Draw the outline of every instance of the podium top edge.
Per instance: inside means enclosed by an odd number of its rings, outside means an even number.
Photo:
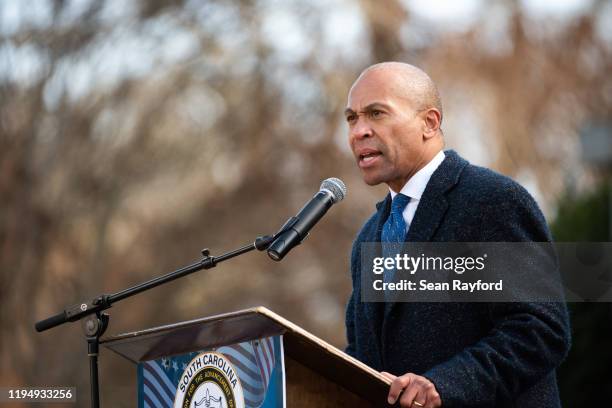
[[[106,344],[115,343],[124,340],[144,335],[168,331],[181,328],[202,324],[215,322],[233,318],[259,314],[272,318],[272,320],[277,320],[272,316],[280,317],[270,310],[263,306],[258,306],[256,307],[229,312],[216,315],[169,324],[153,327],[132,332],[122,333],[105,337],[100,340],[100,344]]]
[[[180,354],[201,349],[237,343],[275,335],[285,335],[294,340],[307,343],[318,350],[329,358],[343,360],[344,364],[348,364],[362,371],[371,378],[388,384],[392,382],[377,371],[283,317],[263,306],[255,307],[182,322],[114,335],[101,339],[100,344],[135,363],[167,356]]]

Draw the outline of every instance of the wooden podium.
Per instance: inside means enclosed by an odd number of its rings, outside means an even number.
[[[181,372],[188,388],[195,390],[195,386],[188,382],[191,366],[196,366],[195,354],[210,351],[210,356],[219,355],[218,368],[231,374],[221,361],[225,355],[223,350],[237,344],[254,344],[257,348],[259,339],[276,339],[277,354],[276,359],[282,363],[282,377],[278,377],[279,389],[283,396],[272,405],[292,407],[375,407],[385,406],[390,382],[378,372],[264,307],[249,309],[105,338],[100,342],[103,346],[139,365],[139,379],[142,372],[144,380],[139,380],[139,387],[150,386],[146,372],[141,371],[140,365],[152,360],[161,361],[171,373],[173,363],[176,373]],[[182,355],[193,357],[189,366],[178,367],[167,358]],[[193,406],[200,406],[206,397],[206,406],[213,406],[214,397],[206,392],[206,396]],[[167,406],[167,402],[158,404],[148,400],[149,404],[139,401],[139,406]],[[234,361],[236,370],[240,375],[240,368],[249,371],[239,362],[228,357],[228,361]],[[162,400],[162,396],[156,392],[150,398]],[[269,374],[261,383],[271,383],[272,379]],[[253,390],[244,381],[245,393]],[[168,395],[165,401],[175,401],[173,396]],[[217,382],[216,389],[221,390],[224,385]],[[180,406],[192,406],[189,402]],[[179,391],[175,386],[172,392]],[[178,379],[179,386],[183,379]],[[200,382],[207,381],[201,377]],[[154,371],[153,377],[158,378]]]

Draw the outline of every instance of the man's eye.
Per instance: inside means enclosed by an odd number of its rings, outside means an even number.
[[[346,118],[347,122],[354,122],[356,118],[356,115],[347,115]]]
[[[370,116],[373,118],[378,118],[382,117],[383,113],[382,111],[378,110],[373,110],[372,112],[371,110]]]

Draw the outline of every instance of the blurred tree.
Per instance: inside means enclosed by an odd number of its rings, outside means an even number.
[[[562,400],[565,406],[599,406],[607,404],[612,398],[612,390],[609,385],[612,377],[612,305],[608,303],[569,303],[572,331],[572,347],[567,358],[558,371],[558,377]],[[593,192],[577,198],[565,197],[560,203],[557,217],[551,227],[555,240],[573,242],[585,241],[604,242],[610,241],[610,214],[612,191],[610,183],[606,182]]]
[[[564,24],[548,25],[526,14],[520,2],[493,1],[464,31],[449,33],[446,28],[421,19],[400,0],[324,2],[274,1],[136,1],[80,2],[43,0],[32,3],[0,1],[0,337],[0,384],[41,384],[40,372],[45,372],[45,384],[77,385],[82,396],[87,391],[87,369],[78,324],[35,335],[33,323],[71,303],[105,292],[112,292],[186,264],[206,245],[215,254],[249,242],[258,235],[273,232],[312,195],[323,178],[340,176],[349,187],[349,196],[314,229],[313,236],[278,265],[261,254],[252,254],[114,306],[110,334],[262,304],[276,310],[338,346],[344,345],[343,313],[350,286],[347,263],[352,238],[386,188],[364,186],[348,149],[341,115],[351,83],[365,65],[393,58],[423,66],[440,85],[445,105],[445,131],[449,146],[480,162],[473,151],[485,151],[481,162],[520,179],[524,176],[551,203],[562,187],[565,174],[582,170],[574,160],[576,126],[585,118],[610,112],[610,46],[597,30],[605,2],[597,1]],[[101,365],[103,403],[116,407],[133,405],[133,373],[121,362],[103,354]]]

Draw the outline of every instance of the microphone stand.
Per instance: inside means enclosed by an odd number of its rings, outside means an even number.
[[[204,248],[201,252],[203,257],[200,261],[113,294],[102,294],[89,301],[68,307],[62,312],[36,323],[35,327],[38,333],[68,322],[82,320],[82,327],[88,346],[88,355],[90,368],[91,404],[92,408],[99,408],[98,356],[99,350],[99,340],[109,325],[110,315],[101,312],[110,308],[114,303],[132,296],[203,269],[211,269],[221,262],[256,249],[260,251],[266,250],[270,245],[286,228],[282,228],[279,232],[273,236],[258,237],[253,243],[217,257],[211,256],[209,250]]]

